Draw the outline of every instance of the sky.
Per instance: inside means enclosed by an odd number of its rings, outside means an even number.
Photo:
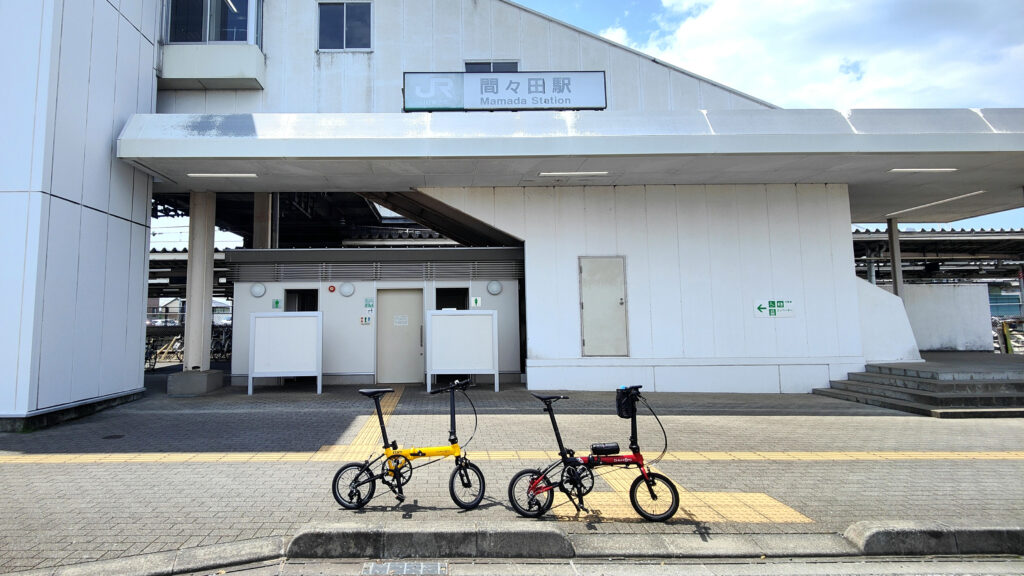
[[[848,110],[862,108],[1024,108],[1024,0],[513,0],[517,3],[781,107]],[[1024,228],[1024,208],[943,225],[911,224],[900,228]]]
[[[520,4],[783,108],[822,108],[842,110],[861,108],[1024,108],[1024,0],[513,0]],[[1024,208],[949,224],[902,224],[903,229],[944,228],[1024,228]],[[187,238],[187,219],[162,219],[152,242],[155,248],[180,246]],[[216,244],[224,248],[238,242],[221,233]]]

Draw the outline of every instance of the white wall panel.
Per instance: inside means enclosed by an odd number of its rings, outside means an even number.
[[[522,11],[510,5],[499,2],[492,2],[492,58],[496,60],[521,60],[522,56],[521,46],[524,41],[521,32],[521,17]],[[525,39],[530,42],[533,39]]]
[[[45,278],[42,290],[43,298],[43,312],[41,328],[41,342],[38,392],[37,409],[60,405],[71,401],[72,359],[75,340],[70,336],[74,334],[78,273],[78,243],[82,206],[55,198],[51,201]]]
[[[441,72],[458,72],[464,70],[462,54],[463,54],[461,30],[462,22],[462,0],[433,0],[433,48],[432,52],[433,62],[433,70]],[[415,71],[406,67],[404,71]]]
[[[206,113],[206,91],[175,91],[174,114],[201,114]]]
[[[802,272],[805,292],[807,322],[809,327],[808,354],[812,356],[835,355],[838,351],[837,316],[835,296],[836,281],[833,276],[832,255],[828,204],[829,200],[822,185],[798,184],[797,194],[801,236],[801,257],[803,264]]]
[[[287,2],[287,13],[283,21],[285,29],[277,28],[277,33],[283,35],[285,41],[277,46],[277,52],[266,51],[270,54],[281,54],[275,60],[268,60],[268,75],[273,61],[284,65],[283,75],[276,79],[281,84],[274,84],[282,93],[282,100],[272,109],[300,113],[316,111],[317,93],[316,85],[317,67],[323,64],[317,56],[318,30],[318,4],[311,2]],[[265,37],[269,39],[270,34],[268,29]]]
[[[104,302],[104,315],[102,331],[100,382],[100,394],[105,395],[126,389],[124,381],[124,367],[126,354],[127,306],[130,277],[130,259],[131,223],[117,218],[109,217],[105,271]]]
[[[522,49],[520,70],[527,71],[540,71],[551,70],[550,58],[551,52],[549,34],[549,21],[528,13],[523,13],[521,21],[522,29],[522,38],[517,40]],[[572,49],[572,56],[576,56],[578,52],[578,46],[574,45]],[[578,63],[578,59],[573,59],[573,70]],[[560,68],[565,71],[571,68]]]
[[[126,305],[127,329],[124,356],[120,363],[124,371],[121,392],[142,387],[144,375],[146,300],[148,289],[148,263],[149,231],[147,227],[132,223],[130,245],[128,295]]]
[[[651,356],[656,357],[680,357],[683,353],[682,302],[680,270],[678,266],[679,258],[677,207],[677,191],[675,186],[648,186],[646,194],[646,227],[650,269],[649,285],[651,304],[650,310],[652,339]]]
[[[208,114],[232,114],[236,113],[236,91],[230,90],[206,90],[206,95],[204,112]]]
[[[146,3],[155,3],[151,0],[120,0],[120,12],[132,26],[139,30],[143,29],[144,25],[143,21],[144,9],[143,5]]]
[[[157,33],[161,11],[161,2],[157,0],[142,0],[143,7],[142,10],[142,23],[141,30],[144,36],[151,44],[155,45],[158,39]]]
[[[646,200],[646,189],[642,186],[615,187],[615,203],[617,252],[626,256],[626,289],[629,342],[629,352],[631,356],[649,357],[652,353],[651,300],[650,288],[651,276],[649,268],[649,247],[647,243]]]
[[[150,198],[151,200],[152,177],[140,170],[134,170],[133,186],[132,213],[131,220],[136,223],[148,226],[151,207]]]
[[[139,51],[140,33],[127,19],[120,18],[118,23],[113,125],[108,145],[112,152],[113,140],[120,132],[126,122],[138,110],[140,56]],[[109,212],[125,219],[130,219],[132,208],[133,168],[110,153],[110,189]]]
[[[73,336],[75,344],[73,352],[73,375],[71,383],[71,400],[76,401],[98,396],[101,367],[102,338],[104,321],[106,251],[108,215],[91,209],[83,209],[81,231],[78,241],[78,274]]]
[[[684,74],[679,73],[671,74],[671,88],[672,110],[692,110],[700,108],[700,88],[699,83],[696,79]]]
[[[82,96],[88,94],[89,84],[91,37],[91,27],[78,24],[92,21],[92,2],[71,2],[66,5],[63,15],[64,20],[62,46],[60,56],[57,107],[55,119],[53,165],[51,193],[74,202],[82,202],[82,178],[84,166],[87,107],[88,99]]]
[[[139,53],[138,92],[136,112],[143,113],[153,113],[155,107],[156,85],[156,74],[155,70],[157,50],[152,42],[143,36],[139,36]]]
[[[573,71],[588,70],[602,70],[605,68],[590,68],[589,66],[599,61],[603,62],[606,55],[589,58],[582,58],[582,37],[579,33],[560,25],[552,23],[549,26],[549,38],[548,46],[550,47],[548,57],[550,66],[546,69],[555,70]]]
[[[677,186],[677,201],[679,236],[679,262],[682,291],[682,309],[683,353],[689,357],[710,357],[715,355],[716,328],[713,307],[714,293],[712,280],[711,241],[707,201],[708,192],[705,186]]]
[[[642,60],[639,64],[640,79],[639,86],[642,92],[642,108],[645,112],[652,113],[668,112],[671,108],[671,74],[669,69],[662,65],[651,61],[644,62]]]
[[[351,297],[342,297],[339,291],[329,292],[326,284],[320,287],[320,309],[323,313],[323,344],[324,348],[323,363],[323,372],[335,374],[373,373],[375,368],[374,362],[375,326],[377,318],[373,317],[373,323],[366,325],[360,324],[360,317],[366,316],[365,299],[375,297],[375,289],[372,282],[353,282],[356,289]],[[248,324],[249,316],[237,319]],[[243,367],[241,373],[247,373],[247,367]]]
[[[94,5],[90,77],[88,100],[88,115],[86,131],[85,174],[83,181],[83,204],[106,212],[109,206],[110,180],[114,134],[113,129],[117,54],[118,14],[106,0],[95,0]]]
[[[614,47],[609,49],[610,59],[610,64],[606,78],[608,94],[609,108],[613,106],[616,111],[639,111],[641,107],[641,95],[640,60],[632,53]]]
[[[796,316],[776,323],[776,350],[780,356],[799,357],[808,353],[808,319],[805,303],[803,275],[803,262],[800,247],[800,223],[795,184],[767,185],[768,207],[768,223],[770,230],[770,244],[772,269],[771,282],[774,296],[759,296],[774,298],[792,299],[796,306]]]
[[[779,393],[779,369],[776,365],[751,366],[714,365],[716,366],[660,366],[655,368],[655,390],[659,392],[717,392],[740,393]]]
[[[265,91],[249,90],[241,90],[236,92],[236,113],[257,113],[262,112],[263,95]]]
[[[463,0],[462,9],[463,58],[467,60],[490,60],[492,56],[492,45],[491,12],[492,2],[476,0]]]
[[[373,55],[369,53],[358,52],[344,55],[347,61],[343,68],[344,72],[342,96],[342,109],[347,112],[356,113],[367,113],[373,111]],[[399,112],[398,108],[392,112]]]
[[[5,113],[4,137],[0,143],[0,191],[26,191],[33,190],[31,172],[33,153],[41,154],[43,149],[41,141],[34,141],[36,114],[45,112],[45,105],[40,111],[35,89],[10,89],[15,86],[33,87],[37,86],[41,42],[43,38],[49,39],[48,28],[43,16],[47,2],[27,2],[5,1],[0,3],[0,22],[4,23],[4,33],[0,38],[0,47],[5,55],[0,61],[0,76],[9,89],[0,90],[0,110],[20,112],[16,114]]]
[[[776,328],[778,324],[795,323],[795,318],[754,318],[754,300],[764,298],[776,298],[772,272],[773,268],[766,191],[763,185],[744,185],[736,187],[739,249],[742,263],[740,287],[742,296],[738,305],[742,311],[742,323],[737,327],[741,332],[737,340],[743,343],[741,354],[746,356],[763,357],[772,357],[776,355]]]
[[[780,393],[809,393],[815,388],[826,387],[825,383],[829,382],[829,365],[783,365],[779,367]]]
[[[316,55],[319,63],[316,80],[317,86],[317,110],[326,113],[334,113],[343,111],[347,88],[345,80],[345,66],[340,62],[347,58],[346,54],[330,52],[323,52]]]
[[[560,317],[556,299],[551,293],[551,279],[557,276],[557,259],[552,247],[556,239],[556,217],[557,203],[551,188],[527,187],[525,191],[527,216],[526,225],[526,241],[524,245],[524,258],[528,265],[526,276],[527,322],[527,355],[531,358],[542,358],[555,357],[554,351],[559,350],[557,319]]]
[[[558,312],[556,330],[558,345],[553,351],[556,357],[580,357],[582,345],[580,299],[579,256],[584,255],[586,250],[585,239],[578,233],[584,227],[584,189],[580,187],[556,187],[556,217],[555,274],[547,279],[554,282],[555,290],[549,296],[555,299]]]
[[[834,291],[835,295],[835,312],[837,316],[838,354],[842,356],[858,356],[862,354],[862,339],[859,331],[858,294],[854,269],[854,260],[852,230],[846,223],[851,220],[847,184],[829,184],[825,187],[828,198],[828,212],[827,221],[830,226],[830,234],[832,250],[832,273],[835,279]]]
[[[471,187],[466,190],[465,207],[465,211],[476,218],[492,225],[495,221],[495,193],[493,187]]]
[[[24,291],[34,289],[34,276],[26,280],[25,269],[29,246],[27,240],[30,213],[29,204],[31,195],[27,192],[19,193],[0,193],[0,262],[6,263],[5,276],[0,285],[0,301],[7,304],[0,308],[0,384],[0,414],[16,413],[18,389],[28,384],[19,380],[19,353],[23,345],[31,343],[32,330],[22,333],[22,315],[32,316],[32,308],[25,310],[22,306]]]
[[[495,189],[494,196],[494,216],[493,225],[522,240],[525,236],[525,196],[524,189],[520,187],[500,187]]]
[[[744,277],[736,263],[742,262],[739,246],[739,224],[737,210],[736,189],[731,186],[708,186],[707,204],[709,229],[709,250],[711,269],[712,306],[714,317],[714,357],[742,356],[742,340],[737,333],[743,325],[743,312],[747,309],[742,299],[743,289],[741,283]]]
[[[580,70],[587,71],[606,71],[606,84],[610,87],[615,77],[610,68],[610,59],[609,52],[612,48],[604,41],[588,36],[577,34],[579,45],[579,62]],[[611,94],[609,91],[609,109],[613,109],[612,104]],[[557,49],[553,45],[553,50]]]
[[[584,234],[586,250],[586,255],[597,256],[618,255],[617,237],[615,221],[615,188],[606,186],[591,186],[584,189],[585,202],[584,207],[585,213]]]

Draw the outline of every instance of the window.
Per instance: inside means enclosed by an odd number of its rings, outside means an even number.
[[[261,38],[262,0],[171,0],[168,15],[168,43],[242,42],[260,44]]]
[[[319,38],[318,49],[323,50],[371,49],[371,5],[367,2],[320,2],[319,7]]]
[[[470,73],[495,73],[518,72],[518,62],[514,61],[503,61],[491,62],[465,62],[465,72]]]

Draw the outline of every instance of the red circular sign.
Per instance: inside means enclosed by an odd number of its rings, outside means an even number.
[[[329,288],[329,292],[334,293],[336,289],[334,285],[330,285]]]

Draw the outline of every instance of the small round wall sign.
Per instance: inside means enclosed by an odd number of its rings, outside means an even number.
[[[333,285],[330,285],[328,289],[330,291],[328,292],[334,293],[336,289],[337,288]]]

